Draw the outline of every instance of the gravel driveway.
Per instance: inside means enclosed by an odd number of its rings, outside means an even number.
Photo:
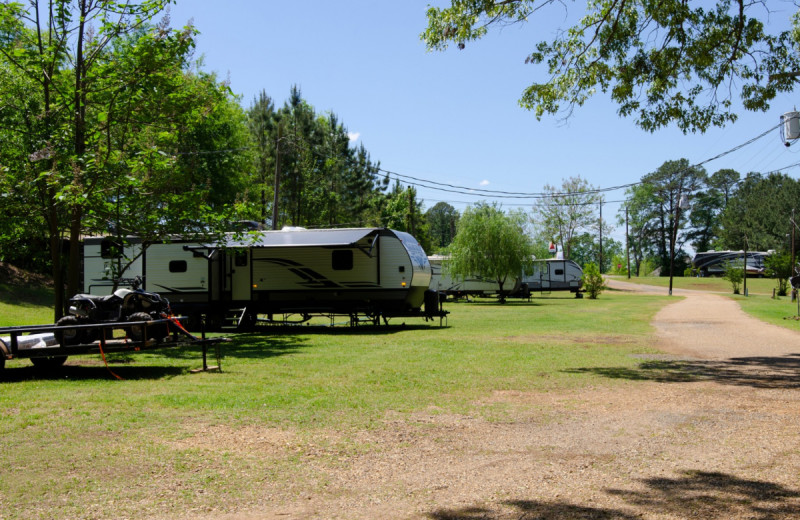
[[[225,519],[300,518],[423,518],[443,520],[512,519],[743,519],[800,518],[800,335],[748,317],[735,302],[718,295],[675,291],[687,297],[665,307],[654,319],[663,356],[644,356],[637,370],[608,370],[604,375],[625,381],[620,385],[568,393],[497,392],[487,399],[518,405],[518,414],[506,422],[489,422],[479,417],[425,413],[412,417],[386,418],[386,427],[358,434],[362,445],[375,447],[332,464],[329,457],[308,460],[309,475],[317,475],[325,485],[294,490],[273,490],[251,512],[212,516]],[[614,287],[640,291],[649,289],[614,281]]]

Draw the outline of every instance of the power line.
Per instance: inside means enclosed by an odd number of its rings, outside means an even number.
[[[491,197],[501,199],[542,199],[567,196],[596,194],[608,192],[644,184],[644,180],[622,185],[603,188],[599,188],[578,192],[547,193],[543,192],[512,192],[479,188],[472,188],[422,179],[413,176],[402,174],[381,168],[377,168],[389,176],[394,176],[395,180],[417,187],[438,191],[478,197]],[[675,173],[681,175],[694,168],[699,167],[737,151],[761,139],[774,130],[782,126],[782,122],[770,128],[758,135],[742,143],[714,156],[689,166],[682,171]],[[402,179],[410,179],[415,182],[406,181]]]

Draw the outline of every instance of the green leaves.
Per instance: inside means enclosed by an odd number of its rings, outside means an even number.
[[[712,126],[722,126],[737,119],[731,104],[737,95],[747,110],[766,110],[775,95],[793,90],[793,79],[785,73],[800,70],[797,29],[774,34],[767,33],[759,16],[771,15],[759,10],[762,5],[720,0],[710,10],[705,6],[693,7],[683,0],[649,1],[596,0],[587,3],[585,15],[573,26],[557,32],[552,40],[539,42],[526,59],[526,63],[546,66],[550,79],[532,84],[524,90],[519,101],[521,106],[534,112],[537,118],[574,109],[599,92],[607,93],[618,105],[619,115],[636,117],[636,124],[649,132],[674,123],[684,132],[704,131]],[[527,0],[453,0],[449,8],[428,8],[428,28],[421,36],[430,50],[444,50],[449,42],[463,43],[481,38],[490,26],[526,22],[538,10],[555,2],[548,1],[535,5]]]

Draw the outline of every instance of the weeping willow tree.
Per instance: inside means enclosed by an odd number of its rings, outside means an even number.
[[[496,281],[499,287],[501,303],[505,302],[504,286],[518,277],[532,260],[533,250],[532,241],[525,231],[526,217],[523,211],[506,213],[496,206],[482,203],[465,210],[458,223],[456,235],[450,247],[451,259],[444,265],[447,271],[452,277],[463,278],[476,275]]]

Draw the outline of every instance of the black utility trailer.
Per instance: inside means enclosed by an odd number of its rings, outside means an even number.
[[[206,363],[208,345],[214,346],[218,361],[220,357],[219,345],[229,339],[220,337],[206,338],[204,331],[200,338],[187,332],[182,323],[186,317],[171,317],[157,320],[94,323],[90,324],[50,325],[39,325],[0,327],[0,369],[4,368],[6,360],[18,358],[29,358],[34,365],[43,368],[54,368],[62,365],[69,356],[88,354],[104,354],[114,352],[136,352],[161,348],[173,348],[194,345],[202,346],[203,362],[203,370],[209,369]],[[136,336],[149,339],[148,328],[165,327],[170,332],[160,339],[132,340],[129,333],[132,329],[138,328]],[[70,337],[84,337],[74,332],[82,330],[91,331],[100,339],[87,343],[75,343],[65,340],[65,336]],[[124,331],[126,335],[122,336],[114,331]]]

